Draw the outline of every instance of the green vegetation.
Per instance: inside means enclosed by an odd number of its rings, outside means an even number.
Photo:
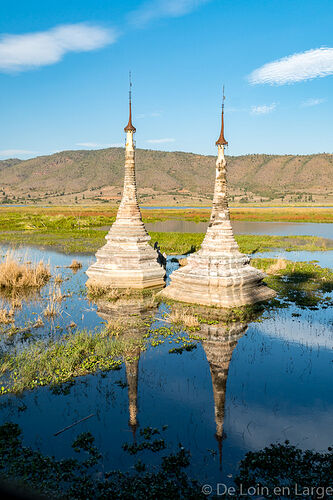
[[[329,498],[329,492],[326,496],[325,490],[333,487],[332,473],[333,463],[332,447],[328,447],[328,452],[321,453],[310,450],[301,450],[287,441],[283,444],[272,444],[262,450],[247,453],[245,457],[240,464],[239,472],[235,480],[238,491],[242,487],[243,491],[247,491],[257,485],[261,488],[267,488],[261,490],[261,498],[273,498],[277,499],[288,498],[305,498],[312,499]],[[281,488],[285,488],[284,492],[274,494],[274,488]],[[249,494],[244,498],[250,498]]]
[[[102,469],[102,457],[94,443],[94,437],[88,432],[80,434],[72,444],[73,450],[78,454],[87,456],[85,460],[74,458],[57,460],[53,457],[48,457],[39,452],[23,445],[21,431],[17,424],[7,423],[0,427],[0,479],[10,485],[14,483],[16,489],[53,498],[74,499],[84,498],[105,499],[124,499],[153,500],[157,498],[172,499],[204,499],[199,483],[189,478],[183,470],[190,465],[190,453],[180,445],[176,453],[170,453],[161,457],[160,464],[152,470],[139,459],[130,473],[117,470],[106,472]],[[123,450],[132,455],[148,450],[153,453],[162,452],[166,447],[164,438],[155,438],[161,431],[149,428],[140,429],[140,443],[132,444],[124,443]],[[100,470],[98,475],[94,475],[97,465]]]
[[[333,271],[328,268],[322,268],[314,262],[294,262],[281,259],[277,259],[253,259],[252,265],[269,273],[265,281],[269,286],[278,292],[278,297],[286,303],[292,303],[302,308],[316,309],[320,306],[324,308],[333,305],[333,299],[327,295],[333,291]]]
[[[112,370],[120,368],[124,359],[130,361],[136,359],[138,349],[145,350],[149,346],[156,347],[165,342],[186,346],[194,341],[198,342],[201,338],[191,332],[185,333],[176,327],[172,328],[165,327],[155,328],[150,328],[152,318],[143,320],[139,318],[135,322],[135,316],[128,319],[111,321],[100,331],[91,332],[78,330],[64,335],[58,340],[42,340],[28,344],[25,348],[13,353],[3,353],[0,371],[0,395],[11,393],[20,393],[25,390],[35,389],[36,387],[49,385],[57,390],[62,390],[60,386],[72,383],[75,378],[93,373]],[[132,336],[126,336],[126,330],[137,332]]]
[[[53,457],[46,456],[30,447],[24,446],[22,432],[17,424],[9,422],[0,426],[0,480],[19,491],[54,498],[73,499],[86,498],[155,500],[155,498],[181,500],[190,499],[219,498],[208,492],[208,496],[203,493],[203,486],[199,481],[191,479],[185,471],[190,464],[190,452],[180,444],[176,452],[165,454],[166,444],[162,433],[166,430],[167,426],[160,430],[149,427],[140,429],[139,441],[134,443],[124,443],[122,449],[131,455],[136,455],[144,451],[162,455],[159,464],[153,468],[138,459],[129,473],[116,470],[105,472],[103,465],[103,457],[96,446],[93,435],[89,432],[82,433],[73,441],[72,448],[80,457],[58,460]],[[302,491],[302,498],[326,498],[325,492],[333,486],[332,479],[333,456],[332,448],[328,448],[328,452],[321,453],[310,450],[303,450],[291,445],[286,440],[285,444],[273,444],[261,450],[247,453],[240,463],[239,471],[234,480],[235,489],[222,498],[239,498],[240,492],[243,498],[253,498],[253,487],[257,487],[261,498],[293,498]],[[277,494],[275,488],[284,487],[287,494]],[[212,494],[216,493],[214,488]]]
[[[258,252],[263,252],[280,248],[288,251],[299,250],[318,251],[333,250],[333,240],[328,240],[321,238],[310,236],[276,236],[254,235],[237,235],[236,240],[239,245],[241,253],[252,254]],[[204,233],[174,233],[150,232],[152,243],[157,240],[163,253],[181,255],[193,252],[198,250],[204,238]]]
[[[15,245],[26,245],[49,246],[67,253],[93,253],[105,243],[105,237],[107,233],[103,228],[111,225],[115,219],[116,210],[102,211],[89,208],[78,211],[67,207],[56,209],[12,209],[8,210],[0,209],[0,242]],[[268,251],[274,248],[282,248],[288,250],[307,250],[311,251],[333,249],[333,240],[308,236],[271,236],[239,235],[236,237],[242,252],[250,254],[259,251]],[[151,231],[150,234],[152,239],[151,244],[158,240],[162,252],[169,254],[185,254],[197,250],[202,242],[204,235],[200,233],[168,233]],[[144,211],[145,220],[151,222],[173,218],[193,221],[207,220],[209,213],[206,215],[193,210],[185,211],[168,210],[162,211]],[[252,220],[261,220],[254,218],[256,210],[244,212],[236,212],[237,218],[240,213]],[[322,217],[320,221],[325,221],[325,210],[317,210],[317,215]],[[263,210],[256,215],[262,217],[270,214],[268,210]],[[331,209],[328,220],[333,221],[333,211]]]
[[[70,332],[57,341],[41,341],[31,344],[26,348],[19,351],[16,355],[4,354],[0,371],[4,380],[0,390],[1,394],[12,392],[18,393],[26,389],[32,389],[39,386],[52,385],[57,385],[72,381],[76,377],[92,373],[98,370],[118,369],[121,365],[121,356],[130,351],[137,345],[132,342],[116,338],[109,338],[106,333],[96,334],[85,331]]]

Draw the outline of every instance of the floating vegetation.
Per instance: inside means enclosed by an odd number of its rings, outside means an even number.
[[[82,263],[79,261],[75,259],[73,259],[71,263],[68,267],[74,271],[75,272],[82,268]]]
[[[175,453],[169,453],[161,457],[160,464],[152,469],[140,460],[135,463],[134,468],[129,473],[116,470],[105,472],[103,468],[102,457],[98,449],[95,445],[93,435],[88,432],[78,435],[72,445],[74,451],[87,459],[72,458],[60,460],[46,456],[41,453],[23,445],[23,438],[19,425],[12,423],[6,423],[0,427],[0,479],[10,485],[17,484],[27,493],[41,495],[56,498],[76,499],[81,498],[112,499],[135,498],[139,500],[162,498],[169,499],[203,499],[207,497],[201,492],[201,485],[188,477],[184,470],[190,465],[190,453],[180,445]],[[141,442],[133,445],[125,443],[122,448],[128,453],[133,455],[143,451],[149,450],[154,453],[158,453],[164,450],[166,446],[162,438],[152,440],[153,436],[160,433],[157,429],[145,428],[140,431]],[[96,467],[101,470],[96,477]]]
[[[34,265],[28,262],[19,263],[14,257],[12,252],[8,251],[5,256],[3,261],[0,264],[0,289],[7,292],[29,289],[40,289],[47,283],[51,276],[49,266],[45,265],[42,260],[35,264]]]
[[[190,464],[191,453],[179,443],[177,451],[160,456],[160,462],[153,468],[139,459],[135,463],[130,472],[115,470],[105,472],[102,455],[96,446],[93,435],[89,432],[78,434],[72,445],[73,451],[81,457],[58,460],[24,445],[22,432],[17,424],[9,422],[0,426],[0,480],[9,485],[19,485],[23,492],[57,498],[76,499],[80,498],[113,499],[133,498],[140,499],[204,499],[217,493],[216,489],[207,485],[203,486],[200,482],[189,477],[185,470]],[[218,494],[224,498],[253,498],[254,496],[264,498],[328,498],[333,485],[332,477],[333,457],[332,448],[322,453],[300,449],[287,442],[283,444],[273,444],[261,450],[247,453],[240,463],[238,472],[226,495]],[[159,429],[147,427],[140,430],[139,441],[134,443],[124,443],[122,447],[125,452],[134,455],[149,451],[158,455],[166,449],[166,444]],[[164,425],[162,432],[168,427]]]
[[[0,394],[5,394],[11,392],[18,393],[28,389],[33,389],[39,386],[52,385],[58,385],[71,381],[76,377],[86,375],[100,370],[104,371],[121,368],[121,357],[138,345],[144,347],[142,342],[132,340],[112,339],[107,336],[87,331],[76,331],[67,334],[57,341],[38,341],[33,344],[28,345],[25,349],[14,354],[5,354],[0,369]]]
[[[302,308],[308,308],[327,307],[333,304],[333,300],[328,294],[333,291],[333,271],[328,268],[323,268],[313,262],[294,262],[282,259],[279,260],[266,258],[252,259],[252,265],[270,274],[265,280],[268,285],[278,292],[278,298],[282,299],[286,303],[292,303]]]
[[[3,324],[9,324],[14,322],[14,317],[15,313],[13,308],[9,308],[9,307],[3,304],[0,307],[0,323]]]
[[[320,453],[309,450],[301,450],[287,441],[283,444],[272,444],[262,450],[248,452],[240,464],[239,472],[235,480],[238,490],[248,491],[256,485],[261,489],[256,490],[261,493],[263,498],[309,498],[313,499],[328,498],[325,493],[328,488],[333,491],[333,479],[332,475],[333,465],[333,455],[331,446],[327,452]],[[285,490],[277,494],[277,487]]]

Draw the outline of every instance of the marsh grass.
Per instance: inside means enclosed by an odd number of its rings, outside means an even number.
[[[280,236],[258,235],[236,235],[236,240],[242,253],[251,254],[258,252],[262,252],[280,248],[289,251],[301,250],[310,251],[322,251],[333,250],[333,241],[322,238],[309,236]],[[202,233],[150,232],[153,241],[158,241],[162,252],[169,254],[184,255],[198,251],[205,235]]]
[[[333,292],[333,271],[328,268],[322,268],[318,264],[311,262],[296,262],[280,259],[261,258],[251,260],[252,265],[270,274],[265,278],[265,282],[278,293],[278,298],[282,298],[285,302],[294,304],[302,308],[316,309],[320,306],[327,307],[333,304],[332,298],[326,294]],[[273,268],[274,274],[272,272]]]
[[[43,311],[44,316],[48,318],[51,318],[56,316],[60,314],[61,312],[61,308],[60,304],[64,297],[63,296],[60,287],[56,286],[52,287],[54,288],[50,287],[49,292],[48,298],[47,305]]]
[[[82,263],[79,261],[75,259],[73,259],[71,263],[68,267],[71,269],[72,269],[72,271],[76,272],[80,269],[82,268]]]
[[[141,346],[143,348],[143,343],[130,339],[112,338],[103,332],[89,332],[84,330],[69,333],[56,341],[40,341],[30,345],[24,350],[12,355],[5,355],[0,370],[0,379],[6,380],[0,388],[0,395],[10,392],[19,393],[26,389],[32,389],[39,386],[52,385],[57,385],[72,381],[74,378],[101,370],[105,371],[119,368],[122,362],[121,357],[133,351],[135,347]]]
[[[15,312],[13,308],[9,308],[9,307],[3,304],[1,304],[0,307],[0,323],[3,324],[7,324],[14,323],[14,320]]]
[[[177,325],[178,324],[184,325],[186,327],[190,328],[194,328],[199,327],[199,321],[197,316],[189,311],[185,309],[172,309],[168,316],[167,315],[166,320]]]
[[[278,259],[266,269],[266,273],[270,275],[274,275],[281,271],[286,269],[288,265],[288,263],[286,259],[278,258],[280,259]]]
[[[11,251],[8,251],[5,256],[3,261],[0,264],[0,289],[7,292],[30,289],[40,289],[47,283],[51,276],[50,269],[42,260],[35,264],[26,261],[22,263],[18,262]]]

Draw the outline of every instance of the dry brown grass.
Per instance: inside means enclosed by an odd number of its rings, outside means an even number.
[[[287,261],[284,259],[280,258],[270,266],[267,268],[266,273],[270,275],[273,275],[278,273],[278,272],[287,268]]]
[[[7,252],[3,260],[0,264],[0,289],[7,291],[14,291],[32,288],[39,289],[45,285],[51,276],[49,266],[44,264],[42,260],[35,264],[26,261],[21,263],[16,260],[11,252]]]
[[[195,315],[191,314],[188,312],[183,310],[179,311],[178,310],[174,310],[168,315],[167,320],[171,322],[171,323],[180,324],[190,328],[199,326],[199,322],[197,317]]]
[[[33,325],[33,328],[39,328],[44,326],[44,323],[41,317],[39,315],[36,321]]]
[[[50,291],[47,305],[43,312],[44,316],[50,318],[51,318],[60,314],[61,313],[60,302],[62,301],[63,297],[61,290],[59,287],[54,287],[52,288],[54,289],[50,288]]]
[[[74,259],[70,265],[68,267],[74,271],[75,272],[82,268],[82,263],[79,261]]]
[[[9,309],[3,304],[0,307],[0,323],[3,324],[9,324],[14,322],[14,310],[13,308]]]
[[[58,285],[59,285],[63,282],[63,278],[61,274],[57,274],[54,278],[54,283]]]

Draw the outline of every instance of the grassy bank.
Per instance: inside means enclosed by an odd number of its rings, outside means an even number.
[[[106,231],[87,229],[74,229],[70,230],[66,229],[54,230],[45,229],[43,230],[38,229],[33,231],[29,230],[21,231],[6,231],[0,232],[0,243],[8,243],[14,246],[23,245],[27,245],[45,247],[50,247],[66,253],[95,253],[98,248],[105,244]],[[316,251],[333,250],[333,241],[328,239],[310,236],[278,236],[256,235],[237,235],[236,239],[240,247],[241,252],[252,254],[256,252],[269,251],[273,249],[283,249],[289,251],[299,250]],[[180,255],[188,253],[198,250],[202,242],[204,237],[203,233],[150,232],[152,246],[157,240],[163,253]]]
[[[40,207],[36,206],[26,207],[0,207],[0,230],[36,229],[45,227],[52,228],[78,228],[99,227],[110,224],[114,221],[117,211],[117,207],[108,205],[104,206],[76,206]],[[230,207],[231,219],[240,221],[285,222],[300,222],[333,223],[333,210],[329,208],[307,207],[285,207],[265,208],[255,207]],[[159,209],[149,210],[143,207],[142,212],[144,222],[153,222],[173,219],[200,222],[208,221],[210,216],[210,208],[204,209]]]

